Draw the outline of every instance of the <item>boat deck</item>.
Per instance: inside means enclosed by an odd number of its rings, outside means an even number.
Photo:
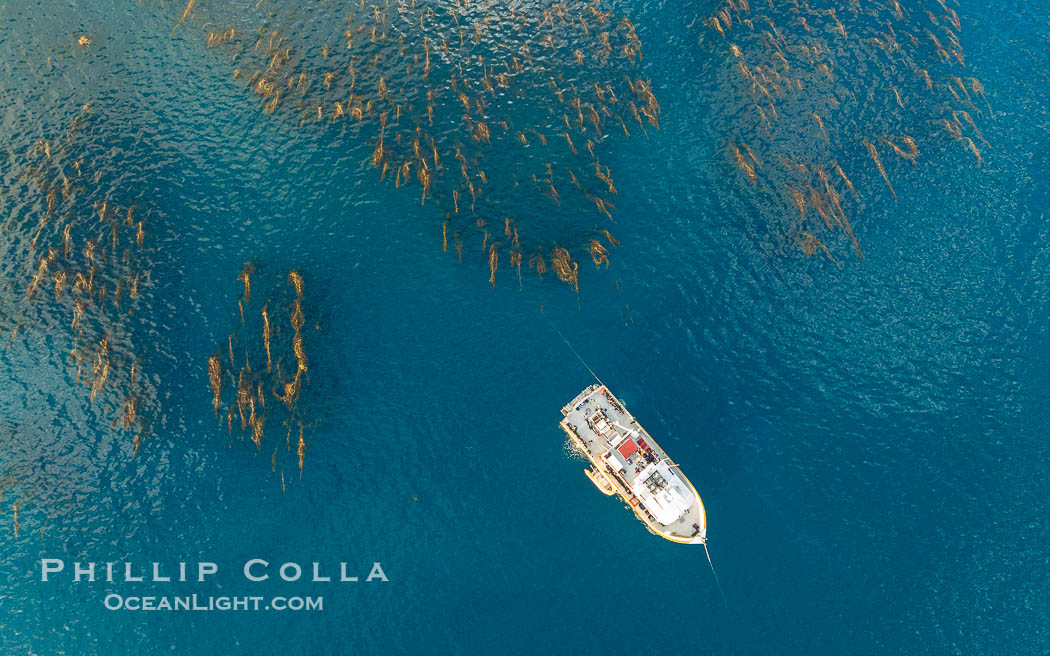
[[[563,419],[560,423],[575,448],[590,461],[596,471],[604,474],[619,496],[651,532],[673,541],[684,543],[702,543],[706,538],[706,513],[700,496],[682,472],[616,397],[603,386],[591,385],[562,409]]]

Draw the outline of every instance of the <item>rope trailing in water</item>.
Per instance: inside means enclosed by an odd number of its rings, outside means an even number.
[[[704,547],[708,562],[715,582],[724,604],[725,604],[727,610],[729,609],[728,602],[723,590],[720,584],[719,579],[712,562],[710,554],[708,549],[706,536],[702,542]]]
[[[599,378],[591,367],[586,362],[579,353],[551,320],[545,316],[545,318],[551,327],[580,362],[600,385],[605,386],[604,382]],[[729,609],[728,601],[721,586],[708,549],[706,537],[702,542],[713,577],[720,595],[727,610]]]
[[[592,376],[600,385],[605,386],[605,384],[601,380],[567,339],[550,319],[544,316],[548,323],[579,361],[588,371]]]

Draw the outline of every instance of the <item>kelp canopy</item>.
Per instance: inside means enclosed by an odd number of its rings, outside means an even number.
[[[984,140],[976,120],[991,112],[981,82],[969,72],[960,38],[962,20],[947,0],[836,3],[824,0],[750,3],[746,0],[727,0],[702,23],[700,42],[714,62],[714,84],[725,101],[714,121],[725,138],[726,165],[738,169],[738,184],[749,190],[771,227],[799,246],[806,255],[820,253],[835,261],[832,252],[846,246],[863,260],[863,252],[852,225],[861,198],[885,194],[898,201],[892,180],[921,163],[924,151],[952,151],[979,168]]]
[[[416,196],[442,237],[442,247],[460,260],[473,251],[489,264],[490,281],[495,285],[501,264],[514,270],[520,281],[523,264],[542,276],[549,269],[575,289],[578,283],[578,259],[591,257],[596,266],[609,265],[609,249],[618,244],[608,231],[617,207],[614,171],[604,162],[613,140],[642,139],[660,126],[660,106],[644,73],[642,44],[631,21],[594,2],[561,3],[542,8],[480,1],[359,3],[342,10],[327,2],[300,8],[269,1],[234,9],[223,3],[191,0],[183,9],[174,34],[200,32],[204,44],[229,64],[230,78],[255,97],[263,114],[302,130],[314,130],[362,152],[362,160],[387,184]]]

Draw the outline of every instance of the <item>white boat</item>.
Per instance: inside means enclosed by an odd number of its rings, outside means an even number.
[[[587,476],[603,494],[620,497],[651,532],[671,541],[687,544],[704,544],[706,540],[706,512],[700,496],[680,468],[604,385],[590,385],[562,409],[563,419],[560,424],[575,449],[588,459],[592,468],[586,471]]]

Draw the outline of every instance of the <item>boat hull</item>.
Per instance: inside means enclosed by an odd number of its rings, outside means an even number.
[[[586,472],[588,477],[603,494],[619,497],[652,534],[680,544],[702,544],[706,542],[706,510],[699,494],[677,464],[672,462],[656,441],[604,386],[591,385],[562,409],[563,419],[559,424],[568,437],[574,449],[590,462],[592,469]],[[645,460],[637,463],[632,459],[627,461],[630,466],[639,465],[635,471],[653,471],[652,463],[659,462],[671,476],[687,488],[691,505],[680,512],[680,516],[669,524],[661,523],[635,492],[639,487],[628,479],[630,472],[611,467],[614,442],[621,438],[625,446],[629,439],[633,445],[643,444]],[[629,457],[637,452],[624,447],[621,453]],[[643,488],[640,495],[646,496]],[[679,496],[685,498],[680,489]],[[599,428],[598,422],[606,429]]]

